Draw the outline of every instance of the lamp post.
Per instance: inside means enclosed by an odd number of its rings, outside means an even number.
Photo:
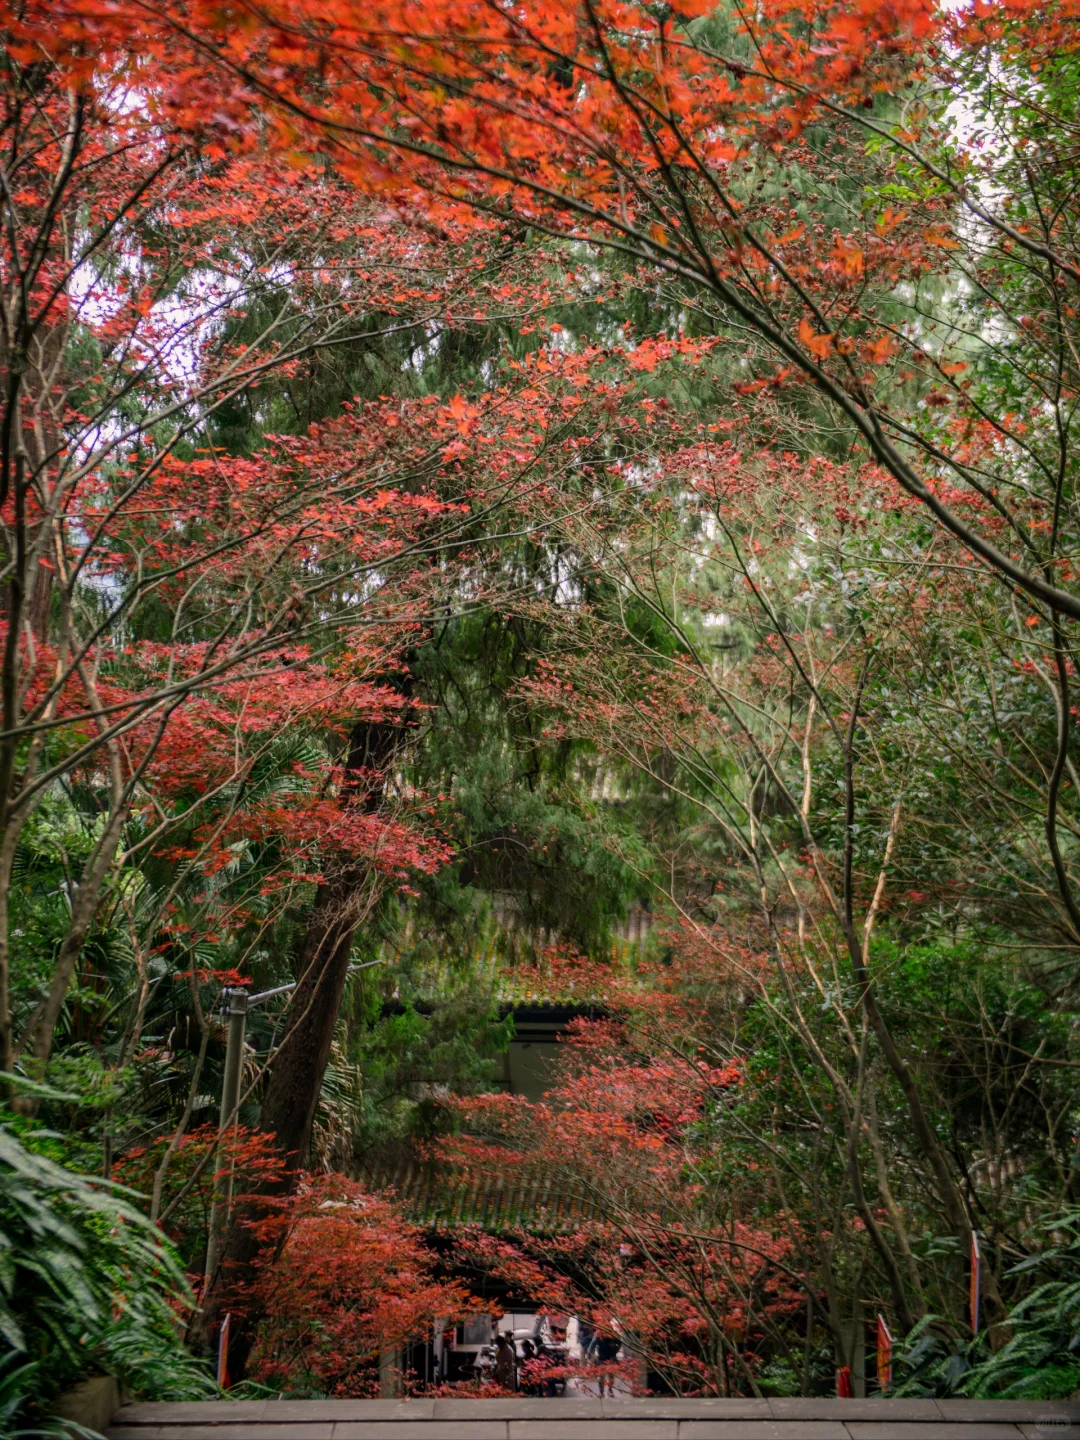
[[[226,1052],[221,1098],[218,1146],[226,1133],[236,1125],[241,1097],[247,1014],[266,1001],[294,990],[298,982],[294,981],[256,994],[239,987],[226,987],[221,993],[221,1009],[228,1021]],[[232,1179],[230,1172],[216,1187],[210,1216],[204,1277],[204,1297],[208,1292],[219,1255],[222,1223],[231,1199]],[[349,974],[383,963],[380,959],[349,967]]]
[[[247,1016],[252,1009],[275,996],[289,992],[295,988],[296,981],[255,995],[240,987],[227,987],[221,993],[221,1008],[228,1023],[225,1062],[222,1085],[218,1143],[236,1123],[240,1104]],[[216,1185],[209,1223],[205,1268],[204,1294],[208,1291],[218,1260],[222,1222],[231,1199],[232,1178],[230,1173]]]

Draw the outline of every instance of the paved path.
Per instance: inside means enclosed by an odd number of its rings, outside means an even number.
[[[119,1410],[108,1432],[110,1440],[1080,1440],[1080,1404],[1061,1402],[1004,1402],[909,1400],[705,1400],[621,1399],[615,1401],[572,1397],[567,1399],[306,1401],[282,1401],[130,1404]]]

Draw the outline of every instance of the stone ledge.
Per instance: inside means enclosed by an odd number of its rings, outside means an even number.
[[[706,1432],[716,1440],[922,1440],[1080,1440],[1080,1402],[790,1399],[751,1400],[652,1398],[617,1400],[572,1396],[566,1399],[360,1400],[149,1403],[126,1404],[113,1416],[110,1434],[118,1440],[184,1440],[202,1440],[206,1432],[225,1440],[229,1431],[272,1436],[274,1440],[353,1440],[412,1439],[451,1440],[449,1426],[460,1435],[467,1426],[479,1440],[489,1432],[503,1440],[545,1440],[549,1433],[565,1440],[602,1440],[613,1433],[629,1440],[652,1440],[654,1426],[662,1427],[664,1435],[677,1423],[679,1440],[707,1440]]]
[[[121,1407],[121,1391],[117,1380],[110,1376],[92,1376],[58,1398],[51,1407],[50,1418],[68,1421],[91,1430],[104,1431]]]
[[[207,1419],[202,1422],[129,1424],[115,1426],[106,1433],[113,1440],[1060,1440],[1080,1440],[1080,1425],[1043,1427],[976,1421],[967,1426],[959,1422],[858,1422],[791,1420],[777,1422],[706,1419],[644,1419],[630,1413],[618,1419],[572,1419],[488,1420],[478,1419],[291,1421],[286,1422]]]

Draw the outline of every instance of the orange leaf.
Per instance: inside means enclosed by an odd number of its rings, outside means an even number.
[[[864,257],[861,248],[856,245],[841,241],[837,241],[834,253],[834,259],[839,263],[844,274],[854,278],[860,276],[864,269]]]
[[[804,223],[800,222],[798,225],[778,238],[775,243],[778,245],[784,245],[800,238],[804,233],[806,228]]]
[[[906,211],[894,211],[890,205],[877,220],[876,227],[878,233],[883,236],[888,234],[908,216]]]
[[[799,324],[798,338],[815,359],[824,359],[831,353],[833,346],[833,336],[829,334],[820,334],[815,332],[808,319],[804,317]]]
[[[955,249],[960,248],[960,243],[946,232],[939,229],[930,229],[925,232],[925,239],[927,243],[946,249]]]
[[[889,335],[882,335],[869,346],[867,353],[867,360],[873,364],[881,364],[889,359],[896,349],[895,341]]]

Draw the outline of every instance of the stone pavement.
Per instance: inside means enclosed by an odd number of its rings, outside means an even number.
[[[1080,1440],[1080,1404],[1067,1402],[787,1399],[749,1400],[644,1398],[627,1400],[570,1397],[563,1399],[446,1400],[442,1399],[141,1403],[123,1406],[108,1429],[109,1440]]]

